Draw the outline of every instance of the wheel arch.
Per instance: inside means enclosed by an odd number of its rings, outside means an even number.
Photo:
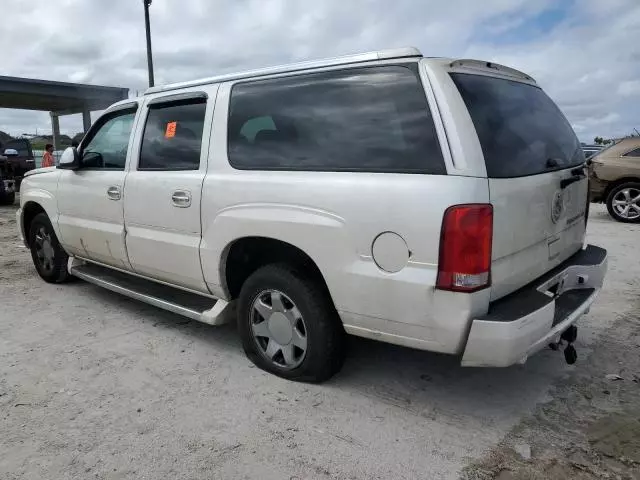
[[[225,247],[221,256],[220,265],[220,277],[223,288],[231,300],[237,298],[244,283],[251,274],[263,266],[276,263],[283,263],[299,267],[316,280],[329,292],[328,286],[323,274],[314,259],[302,249],[288,242],[274,238],[262,236],[245,236],[234,240]]]
[[[29,240],[29,227],[34,218],[40,213],[45,213],[51,221],[51,218],[43,206],[39,203],[31,200],[26,202],[22,208],[22,220],[21,225],[23,237],[26,245],[30,247]]]
[[[606,203],[610,194],[614,189],[623,184],[632,182],[640,184],[640,178],[631,176],[627,177],[623,177],[609,183],[606,188],[603,197],[603,201]]]
[[[58,207],[56,198],[52,193],[54,186],[47,183],[42,184],[38,183],[34,184],[30,175],[26,178],[20,193],[20,200],[22,215],[22,226],[25,240],[27,240],[30,222],[37,213],[32,212],[39,209],[48,216],[58,240],[62,241],[58,225]],[[57,181],[56,177],[48,178],[51,174],[41,174],[34,177],[43,177],[41,183],[46,180],[46,182]]]

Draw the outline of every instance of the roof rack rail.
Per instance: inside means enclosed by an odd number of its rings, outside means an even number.
[[[285,73],[328,66],[335,66],[352,64],[370,61],[400,58],[422,57],[422,53],[417,48],[411,47],[405,47],[403,48],[387,49],[374,52],[343,56],[319,60],[308,61],[278,66],[252,70],[244,72],[215,76],[201,79],[158,86],[148,88],[144,93],[145,95],[184,88],[240,79],[249,78],[281,73]]]

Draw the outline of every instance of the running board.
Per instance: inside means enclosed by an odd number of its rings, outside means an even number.
[[[78,259],[70,258],[68,266],[69,273],[76,277],[109,290],[200,322],[218,326],[232,321],[235,301],[230,303],[220,299],[210,298],[149,280]]]

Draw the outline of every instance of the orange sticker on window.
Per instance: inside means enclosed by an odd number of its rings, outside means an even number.
[[[165,133],[165,138],[172,138],[175,136],[176,132],[177,122],[174,121],[172,122],[167,123]]]

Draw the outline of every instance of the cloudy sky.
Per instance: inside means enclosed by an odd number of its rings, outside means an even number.
[[[606,137],[622,136],[640,128],[640,0],[240,0],[153,0],[151,15],[156,84],[171,82],[280,63],[408,45],[419,47],[424,55],[483,59],[509,65],[533,75],[559,105],[583,141],[591,141],[596,134]],[[127,87],[134,93],[145,89],[147,80],[142,0],[2,0],[2,26],[0,30],[0,75],[7,75]],[[0,109],[0,129],[15,134],[51,131],[48,113]],[[61,118],[61,131],[71,134],[82,130],[79,115]]]

